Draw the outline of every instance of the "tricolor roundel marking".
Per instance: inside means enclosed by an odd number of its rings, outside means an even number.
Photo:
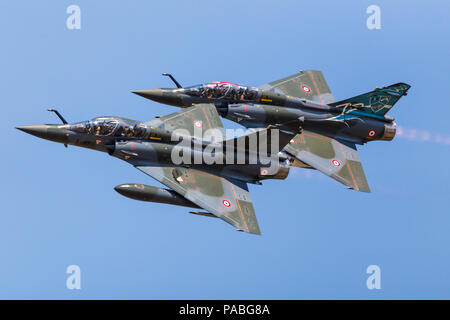
[[[332,164],[337,167],[338,167],[342,164],[337,160],[332,160]]]
[[[202,122],[200,121],[194,121],[194,126],[198,128],[202,128]]]
[[[227,200],[223,200],[222,202],[225,207],[230,207],[231,205],[231,203]]]
[[[372,130],[369,131],[368,134],[369,137],[374,137],[376,135],[376,131],[372,129]]]
[[[260,173],[262,177],[263,176],[264,176],[268,174],[268,170],[266,169],[261,169]]]
[[[311,92],[311,89],[307,86],[304,85],[301,87],[304,92],[309,93]]]

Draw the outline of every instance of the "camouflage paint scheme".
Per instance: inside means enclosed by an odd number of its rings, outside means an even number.
[[[175,129],[183,129],[188,133],[187,138],[202,145],[224,145],[230,141],[234,142],[236,137],[226,141],[223,137],[215,140],[213,135],[209,140],[204,140],[194,126],[199,123],[206,129],[217,129],[220,134],[223,128],[222,122],[215,106],[211,104],[199,104],[148,122],[142,122],[116,117],[98,117],[91,120],[73,124],[53,125],[34,125],[17,127],[17,129],[47,140],[98,150],[125,161],[170,188],[165,189],[135,184],[123,184],[115,187],[116,191],[125,196],[135,199],[205,209],[206,213],[194,211],[190,213],[221,218],[239,230],[255,234],[261,234],[247,185],[251,183],[259,184],[262,179],[283,179],[287,177],[289,170],[287,159],[277,148],[275,153],[257,153],[258,161],[253,164],[183,164],[175,165],[172,160],[172,151],[177,145],[179,140],[172,141],[172,134]],[[282,148],[294,137],[295,133],[280,131],[280,142]],[[236,143],[232,151],[248,157],[252,151],[246,144],[242,150]],[[272,129],[267,129],[245,135],[244,139],[254,137],[258,139],[265,134],[269,134]],[[192,143],[182,151],[201,152],[195,149]],[[260,159],[271,160],[273,165],[270,169]],[[223,157],[229,150],[224,148]]]
[[[179,111],[147,122],[143,122],[117,117],[99,117],[84,122],[69,124],[57,113],[64,125],[36,125],[17,127],[17,129],[47,140],[98,150],[125,161],[170,188],[164,189],[138,184],[124,184],[114,187],[117,192],[129,198],[145,201],[156,202],[207,210],[206,212],[190,211],[194,214],[220,218],[234,226],[237,230],[255,234],[261,234],[248,189],[248,183],[258,184],[265,179],[286,179],[291,166],[316,169],[353,189],[366,192],[370,191],[355,145],[377,140],[392,140],[397,129],[394,119],[385,115],[400,98],[407,93],[410,86],[402,82],[348,99],[335,102],[322,73],[318,71],[308,70],[258,87],[245,87],[225,82],[221,82],[185,88],[169,89],[154,89],[133,91],[143,97],[163,103],[183,107]],[[234,153],[241,154],[247,159],[256,154],[259,162],[240,164],[174,164],[171,155],[178,141],[172,141],[172,133],[177,129],[184,129],[191,144],[182,151],[200,152],[192,145],[225,145],[231,140],[235,143],[237,138],[227,140],[217,134],[224,131],[219,114],[248,128],[258,129],[242,138],[250,140],[253,136],[259,141],[262,136],[270,137],[270,131],[280,129],[280,142],[276,151],[269,154],[255,150],[246,145],[240,149],[239,144],[235,144]],[[195,128],[200,126],[204,129],[213,129],[215,133],[206,139]],[[223,160],[228,155],[228,148],[216,155]],[[269,160],[273,164],[270,168],[261,160]]]
[[[366,192],[371,192],[357,152],[356,144],[361,145],[371,141],[382,140],[390,141],[395,137],[396,125],[394,119],[385,115],[402,96],[407,94],[410,86],[404,83],[399,83],[344,100],[336,102],[321,72],[313,70],[306,70],[290,76],[258,87],[248,87],[226,82],[216,82],[184,88],[175,88],[137,90],[132,92],[158,102],[181,107],[186,107],[205,102],[214,104],[221,116],[247,127],[257,129],[272,126],[298,133],[283,150],[293,166],[316,169],[342,183],[350,189]]]

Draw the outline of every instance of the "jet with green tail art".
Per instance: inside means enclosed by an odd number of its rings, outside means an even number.
[[[288,158],[291,166],[316,169],[345,185],[350,189],[366,192],[370,190],[357,150],[357,145],[362,145],[368,142],[382,140],[389,141],[393,139],[396,133],[396,121],[386,114],[411,87],[405,83],[398,83],[371,91],[354,97],[336,102],[322,73],[315,70],[306,70],[282,79],[257,87],[243,86],[229,82],[214,82],[186,87],[182,87],[171,74],[164,74],[172,79],[177,87],[140,90],[131,92],[157,102],[184,108],[193,106],[199,103],[209,103],[214,105],[221,116],[238,123],[247,128],[258,129],[272,126],[297,133],[282,151]]]

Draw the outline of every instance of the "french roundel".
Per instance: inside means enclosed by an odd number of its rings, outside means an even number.
[[[339,161],[337,160],[332,160],[332,164],[337,167],[339,167],[341,165]]]
[[[223,200],[222,202],[224,206],[229,207],[231,206],[230,202],[227,200]]]
[[[310,93],[311,89],[307,86],[302,86],[302,90],[306,92],[306,93]]]
[[[368,136],[371,137],[375,136],[376,132],[375,130],[371,130],[368,132]]]

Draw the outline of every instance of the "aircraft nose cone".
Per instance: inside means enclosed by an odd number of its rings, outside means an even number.
[[[20,126],[15,128],[29,134],[34,135],[40,137],[43,135],[45,135],[47,132],[47,126],[45,125],[31,125],[27,126]]]
[[[27,126],[20,126],[15,128],[22,131],[40,138],[49,140],[57,142],[66,143],[67,141],[67,134],[66,130],[58,125],[31,125]]]
[[[178,89],[147,89],[143,90],[136,90],[131,92],[147,99],[153,100],[153,101],[165,104],[177,106],[182,106],[184,105],[179,92],[175,91]]]
[[[147,89],[143,90],[136,90],[131,92],[133,93],[143,97],[151,100],[158,101],[163,97],[163,90],[161,89]]]

